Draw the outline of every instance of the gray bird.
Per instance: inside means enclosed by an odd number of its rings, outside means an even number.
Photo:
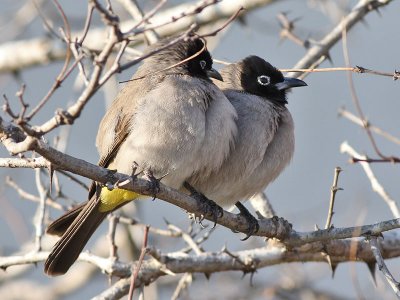
[[[287,101],[286,89],[295,87],[306,86],[306,83],[298,79],[284,77],[281,72],[260,57],[250,56],[241,61],[224,67],[220,72],[223,77],[224,81],[217,84],[228,98],[237,111],[238,117],[237,122],[238,132],[234,148],[220,168],[205,176],[194,175],[188,181],[192,187],[221,206],[231,206],[235,204],[244,215],[249,218],[250,225],[248,236],[258,229],[258,224],[239,201],[248,199],[256,193],[264,190],[268,184],[275,180],[289,163],[293,155],[295,143],[293,121],[290,113],[286,107]]]
[[[236,111],[226,97],[213,83],[210,78],[222,79],[218,72],[212,69],[212,59],[201,39],[193,37],[185,41],[179,42],[147,58],[134,75],[132,81],[128,82],[117,96],[101,122],[98,132],[96,142],[100,157],[99,165],[126,174],[132,174],[138,165],[137,171],[150,170],[155,177],[166,176],[161,180],[164,184],[177,189],[182,188],[182,184],[194,173],[208,174],[218,170],[231,149],[237,130],[235,121],[237,117]],[[56,220],[49,226],[47,232],[51,234],[62,235],[61,239],[56,243],[45,263],[45,273],[52,276],[64,274],[75,261],[92,234],[108,214],[126,203],[139,197],[141,195],[121,189],[110,190],[94,183],[89,194],[89,200]],[[172,39],[166,39],[152,46],[148,51],[161,48],[170,43]]]

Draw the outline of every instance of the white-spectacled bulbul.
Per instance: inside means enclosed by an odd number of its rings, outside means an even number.
[[[205,174],[213,172],[219,168],[231,149],[237,130],[235,120],[237,116],[235,109],[222,92],[211,82],[210,77],[221,79],[220,75],[212,67],[212,59],[202,40],[194,36],[184,41],[179,42],[145,59],[131,81],[127,83],[114,100],[100,124],[96,142],[100,157],[99,165],[126,174],[132,174],[136,162],[138,167],[137,172],[150,169],[156,178],[166,175],[161,182],[178,190],[192,174],[200,171]],[[52,223],[48,228],[48,233],[62,235],[53,248],[45,263],[45,273],[52,276],[64,274],[76,260],[92,234],[109,213],[124,204],[139,197],[139,195],[123,189],[110,190],[95,183],[89,194],[89,201],[72,210]],[[166,46],[172,39],[165,39],[150,47],[149,51]]]
[[[194,176],[187,181],[198,191],[222,206],[231,206],[236,204],[242,213],[249,213],[239,201],[244,200],[265,189],[269,183],[276,179],[290,161],[294,152],[294,124],[290,113],[286,107],[287,101],[286,89],[307,85],[304,81],[297,79],[284,77],[282,73],[270,64],[258,56],[249,56],[241,61],[226,66],[220,72],[223,77],[223,81],[216,83],[221,89],[236,109],[238,116],[237,123],[238,131],[234,148],[221,167],[207,176]],[[249,235],[258,229],[258,223],[249,228]]]

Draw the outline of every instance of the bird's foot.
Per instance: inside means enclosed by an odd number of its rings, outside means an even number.
[[[204,216],[210,216],[212,221],[214,222],[213,228],[215,227],[218,219],[219,218],[223,216],[223,209],[213,201],[209,199],[204,195],[193,188],[189,183],[185,182],[184,187],[190,192],[190,196],[197,200],[200,204],[200,209],[202,213],[202,217],[200,218],[199,223],[202,225],[201,223],[204,218]]]
[[[239,209],[241,215],[246,218],[248,224],[248,228],[246,233],[246,237],[240,240],[244,241],[257,232],[258,232],[260,226],[257,220],[247,209],[242,203],[238,202],[234,205]]]
[[[134,161],[132,164],[132,166],[131,177],[135,179],[139,175],[143,172],[141,171],[137,173],[135,172],[137,171],[139,167],[138,163]]]
[[[153,174],[151,170],[144,170],[143,173],[144,174],[143,177],[144,178],[147,180],[148,180],[148,190],[151,194],[153,196],[153,200],[155,199],[160,190],[160,179],[157,179]]]

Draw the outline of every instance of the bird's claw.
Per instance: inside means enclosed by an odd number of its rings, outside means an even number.
[[[250,213],[244,205],[239,202],[238,202],[235,204],[238,209],[239,209],[240,213],[246,220],[248,224],[247,233],[246,231],[246,236],[242,239],[240,240],[244,241],[246,240],[253,235],[259,231],[260,226],[257,219]]]
[[[151,192],[152,197],[153,195],[153,200],[155,200],[157,194],[159,193],[160,189],[160,180],[156,178],[153,174],[151,170],[143,170],[144,176],[142,177],[148,180],[148,191]]]
[[[186,183],[184,185],[186,189],[190,192],[190,196],[197,200],[200,205],[199,209],[202,213],[199,219],[199,224],[202,225],[202,221],[203,221],[205,216],[209,216],[214,223],[213,228],[216,226],[217,220],[223,216],[223,209],[213,201],[207,198],[206,196],[199,192],[194,189],[190,184]]]

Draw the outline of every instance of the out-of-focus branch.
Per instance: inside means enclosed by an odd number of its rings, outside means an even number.
[[[52,61],[64,59],[65,55],[65,49],[60,49],[60,42],[51,40],[47,38],[39,38],[35,39],[6,43],[0,46],[0,73],[7,72],[13,72],[37,65],[47,64]],[[205,8],[201,13],[189,16],[178,20],[168,25],[157,29],[157,33],[162,37],[175,34],[186,29],[191,25],[195,23],[200,26],[214,22],[218,20],[231,17],[241,6],[245,8],[244,14],[258,8],[275,2],[277,0],[230,0],[220,2],[215,5]],[[204,2],[203,0],[195,4],[186,3],[158,13],[148,20],[152,26],[169,22],[174,17],[181,15],[184,11],[189,11],[195,6]],[[84,44],[90,46],[90,49],[99,51],[104,48],[104,42],[107,32],[102,28],[97,29],[91,29],[88,33]],[[134,27],[138,22],[127,21],[120,24],[122,31],[127,30]],[[71,40],[82,36],[81,32],[71,32]],[[138,38],[130,44],[133,45],[144,42]],[[146,31],[146,26],[150,26],[143,24],[143,30]]]
[[[370,181],[373,191],[380,195],[385,202],[389,207],[392,213],[396,218],[400,218],[400,211],[396,201],[388,194],[375,176],[368,162],[362,160],[366,159],[366,157],[361,155],[346,142],[343,142],[340,147],[341,153],[345,153],[356,159],[360,159],[359,163],[360,163]]]
[[[234,271],[253,272],[260,268],[284,263],[295,262],[326,262],[326,256],[329,255],[332,261],[336,263],[351,261],[375,262],[375,257],[368,243],[363,240],[341,240],[339,241],[332,241],[326,244],[320,243],[313,243],[305,246],[293,248],[292,250],[286,249],[278,244],[271,246],[235,252],[228,251],[224,249],[218,252],[206,252],[187,254],[182,252],[162,253],[152,247],[149,251],[153,258],[144,260],[135,283],[135,287],[152,282],[159,277],[168,274],[176,274],[190,272],[209,273],[228,271]],[[108,274],[123,277],[130,277],[132,271],[138,262],[130,263],[124,263],[113,259],[100,257],[84,251],[79,257],[79,261],[89,262]],[[41,262],[49,255],[48,251],[37,252],[5,257],[0,257],[0,268],[4,269],[16,265],[32,264]],[[387,234],[384,240],[379,240],[379,246],[384,259],[400,256],[400,238],[394,234]],[[100,296],[110,295],[110,293],[119,293],[126,294],[130,284],[130,278],[120,280]]]
[[[385,263],[379,246],[378,239],[375,237],[371,237],[369,242],[370,242],[371,249],[375,257],[379,270],[381,270],[385,277],[387,281],[392,288],[396,294],[399,299],[400,297],[400,283],[397,281],[395,279],[387,267],[386,263]]]
[[[135,20],[138,22],[142,21],[144,14],[142,10],[138,4],[136,0],[118,0],[118,1],[129,13],[133,18]],[[159,37],[155,30],[149,30],[144,33],[148,44],[153,44],[158,41]],[[162,0],[157,7],[157,11],[159,11],[166,2],[166,0]],[[148,24],[147,20],[145,23]]]
[[[376,153],[381,159],[388,160],[395,160],[400,161],[400,159],[393,156],[388,156],[383,154],[378,145],[373,134],[367,124],[366,118],[362,108],[361,102],[356,91],[351,71],[346,73],[352,101],[359,117],[363,123],[363,127],[373,148]],[[344,26],[342,33],[342,42],[343,54],[346,66],[350,66],[350,57],[347,45],[347,30]]]
[[[349,14],[343,18],[341,22],[333,28],[331,32],[326,35],[323,39],[317,42],[309,49],[304,57],[298,61],[294,67],[294,69],[317,68],[328,56],[329,51],[342,37],[342,33],[343,29],[349,30],[358,23],[369,13],[389,4],[393,0],[360,0],[353,8]],[[290,73],[290,76],[295,77],[300,77],[301,75],[297,73]]]
[[[373,125],[368,121],[364,125],[365,121],[364,123],[360,118],[353,114],[349,111],[344,108],[340,108],[339,111],[339,116],[341,116],[360,126],[360,127],[364,127],[366,124],[370,129],[371,131],[382,136],[388,140],[399,145],[400,145],[400,139],[397,137],[385,131],[380,128]]]
[[[356,253],[351,253],[353,241],[335,241],[325,246],[317,243],[303,249],[299,248],[289,251],[279,247],[261,248],[236,252],[230,252],[222,251],[215,253],[206,252],[199,255],[189,255],[178,252],[166,254],[158,253],[153,253],[155,259],[151,260],[146,260],[143,264],[137,283],[138,286],[146,284],[153,281],[157,278],[165,275],[167,269],[169,273],[178,274],[186,271],[210,274],[216,272],[230,271],[234,270],[246,273],[254,272],[258,269],[264,267],[283,263],[312,261],[317,262],[326,262],[326,254],[336,263],[351,261],[375,262],[375,258],[368,244],[363,241],[356,241]],[[130,283],[130,279],[121,279],[94,299],[113,299],[121,297],[127,293]],[[388,238],[380,243],[381,248],[386,258],[393,257],[400,255],[400,251],[396,246],[400,245],[400,241],[396,236],[392,239]],[[129,272],[130,268],[126,266],[125,270]]]
[[[265,193],[257,193],[257,194],[250,198],[249,200],[251,204],[260,218],[271,218],[276,215],[275,211],[272,206],[269,200],[269,199]]]

